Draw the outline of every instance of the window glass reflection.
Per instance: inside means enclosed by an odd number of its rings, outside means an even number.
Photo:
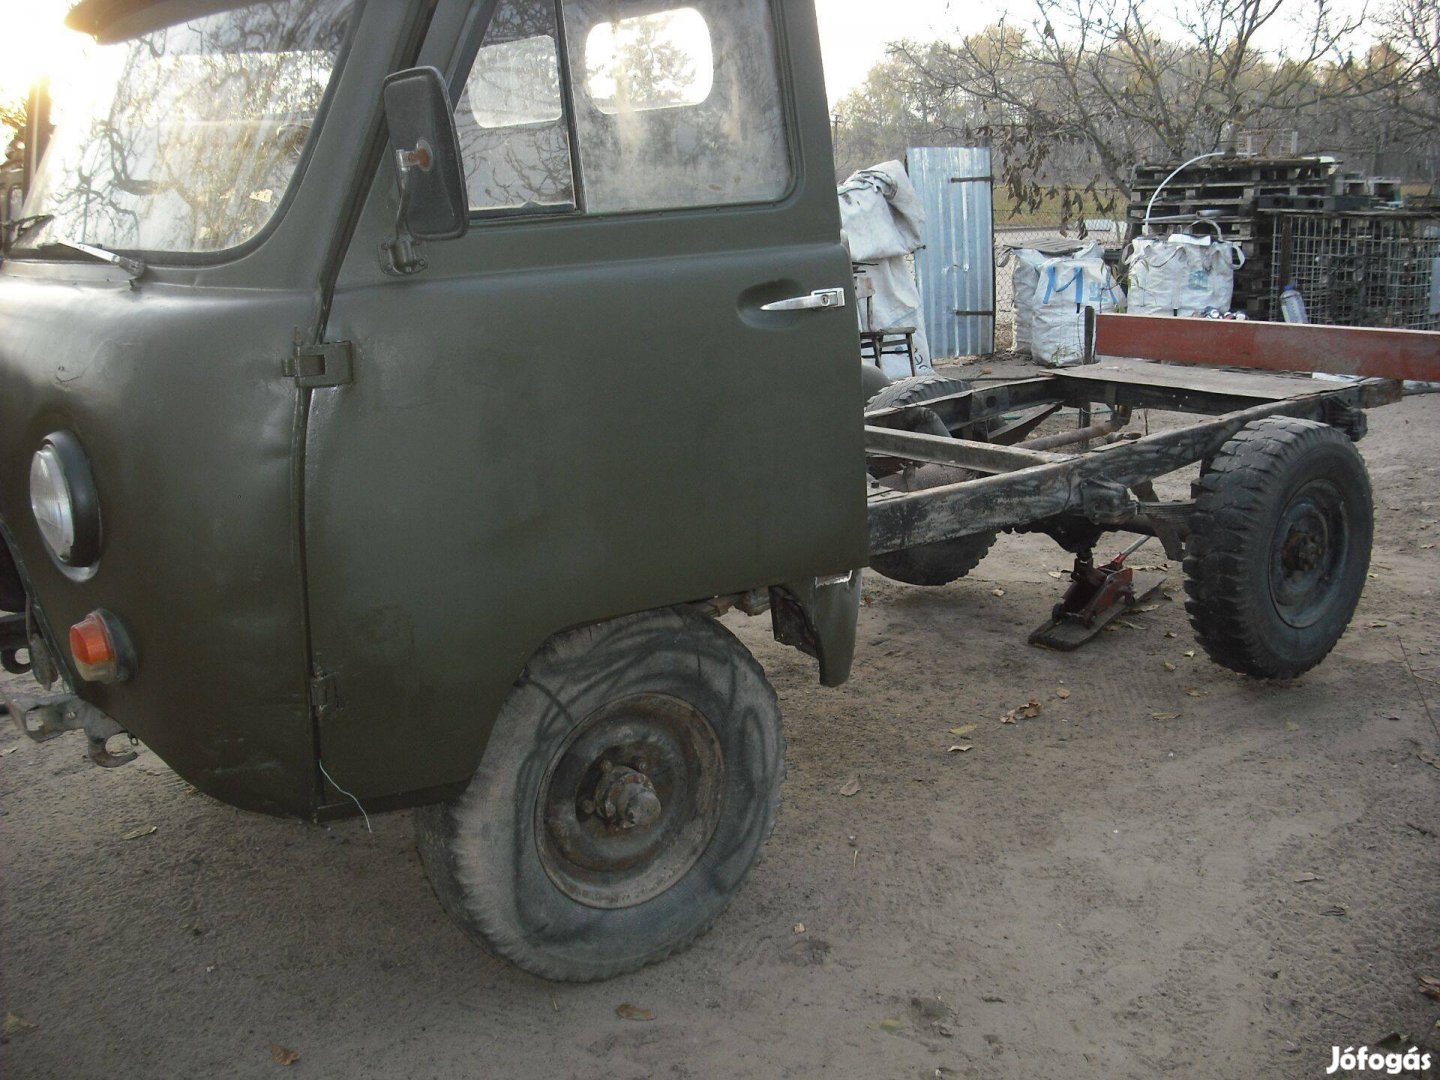
[[[564,120],[556,12],[553,0],[506,0],[497,7],[456,106],[456,121],[472,211],[485,211],[574,206],[575,200],[569,133]]]
[[[55,217],[26,241],[28,247],[63,238],[110,248],[202,252],[235,247],[255,235],[273,216],[295,174],[347,30],[351,0],[294,0],[255,4],[149,30],[122,42],[91,47],[85,62],[67,79],[54,80],[53,135],[24,212]]]

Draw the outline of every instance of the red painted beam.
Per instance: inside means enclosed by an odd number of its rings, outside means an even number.
[[[1191,318],[1102,314],[1097,319],[1097,355],[1285,371],[1304,371],[1440,383],[1440,332]]]

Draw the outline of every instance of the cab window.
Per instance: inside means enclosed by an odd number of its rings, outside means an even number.
[[[717,0],[660,6],[628,0],[568,0],[563,4],[576,91],[576,124],[588,211],[596,212],[657,209],[772,201],[790,189],[791,173],[771,0]]]
[[[561,0],[514,0],[501,0],[485,34],[455,110],[473,211],[479,212],[561,210],[596,214],[769,202],[782,197],[791,187],[792,169],[771,0]]]
[[[571,151],[563,101],[556,12],[553,0],[505,0],[497,8],[456,105],[456,121],[472,211],[554,208],[573,208],[576,204]]]

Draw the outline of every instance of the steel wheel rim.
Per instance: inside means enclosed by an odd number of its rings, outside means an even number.
[[[618,909],[639,905],[669,890],[692,868],[711,841],[719,822],[724,782],[724,755],[710,721],[689,703],[666,694],[640,694],[610,703],[581,721],[552,758],[539,790],[535,810],[535,835],[541,863],[552,883],[568,897],[593,908]]]
[[[1297,491],[1282,510],[1272,541],[1270,563],[1270,591],[1277,613],[1286,624],[1296,629],[1308,629],[1320,620],[1334,601],[1335,586],[1347,563],[1350,549],[1348,509],[1340,489],[1331,480],[1313,480]]]

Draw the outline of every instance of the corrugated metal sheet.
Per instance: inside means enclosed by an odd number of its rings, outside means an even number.
[[[993,227],[993,187],[990,150],[986,148],[910,148],[906,167],[925,208],[924,248],[916,254],[916,273],[931,352],[934,358],[993,353],[995,340],[995,277]]]

